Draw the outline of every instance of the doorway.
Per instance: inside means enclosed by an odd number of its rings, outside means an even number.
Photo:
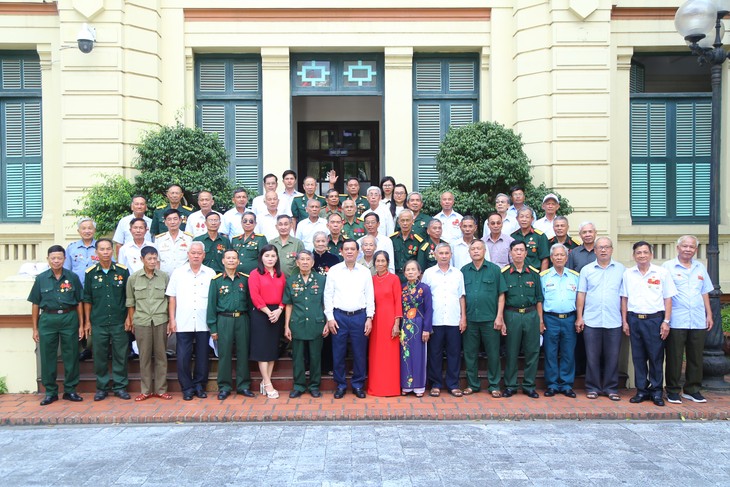
[[[338,177],[335,187],[340,193],[345,193],[345,185],[348,178],[357,177],[360,183],[361,194],[365,194],[368,187],[379,184],[380,177],[379,170],[379,122],[341,122],[299,122],[297,127],[298,173],[302,181],[306,175],[317,179],[317,193],[324,195],[329,188],[328,172],[334,168]]]

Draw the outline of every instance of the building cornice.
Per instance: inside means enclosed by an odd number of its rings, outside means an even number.
[[[185,21],[206,22],[366,22],[461,22],[484,21],[490,20],[491,8],[350,8],[326,8],[276,9],[272,8],[252,9],[239,8],[235,9],[193,8],[185,8],[184,13]]]

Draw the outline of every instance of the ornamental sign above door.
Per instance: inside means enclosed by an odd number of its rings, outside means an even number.
[[[383,95],[383,59],[382,54],[365,53],[345,54],[331,54],[317,53],[315,54],[300,54],[292,55],[291,62],[292,92],[293,96],[312,95]]]

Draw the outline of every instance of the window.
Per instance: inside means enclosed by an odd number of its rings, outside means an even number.
[[[414,163],[415,169],[414,180],[416,189],[423,190],[439,178],[436,169],[436,155],[449,127],[461,127],[477,120],[478,104],[478,68],[477,57],[469,55],[445,58],[427,57],[419,57],[414,60]]]
[[[229,177],[239,184],[249,188],[261,189],[262,159],[261,136],[261,63],[259,57],[233,57],[206,56],[196,59],[196,123],[205,132],[216,133],[230,155]]]
[[[291,57],[292,96],[308,95],[383,95],[383,61],[382,54],[369,53],[336,54],[324,53],[315,54],[296,54]]]
[[[630,169],[631,213],[633,223],[707,223],[709,216],[710,165],[711,135],[711,95],[656,95],[634,94],[631,99],[630,116],[631,147],[630,152]]]
[[[2,191],[2,209],[0,209],[0,222],[37,222],[41,220],[43,204],[42,195],[42,128],[41,105],[41,75],[39,59],[35,53],[9,53],[0,56],[0,160]]]

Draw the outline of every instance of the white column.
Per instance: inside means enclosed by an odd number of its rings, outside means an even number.
[[[261,48],[262,68],[262,121],[263,173],[273,173],[279,175],[285,170],[291,168],[292,149],[291,102],[289,53],[289,47]]]
[[[384,51],[384,136],[385,158],[382,176],[388,175],[394,177],[397,182],[405,184],[409,189],[413,189],[413,91],[412,87],[413,65],[413,47],[386,47]]]

